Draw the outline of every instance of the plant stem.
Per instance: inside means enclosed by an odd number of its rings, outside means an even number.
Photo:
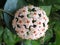
[[[6,11],[2,9],[0,9],[0,11],[1,11],[11,16],[13,16],[13,14],[11,14],[11,13]]]

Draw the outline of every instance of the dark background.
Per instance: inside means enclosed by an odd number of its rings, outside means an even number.
[[[0,0],[0,8],[3,8],[6,1],[7,0]]]

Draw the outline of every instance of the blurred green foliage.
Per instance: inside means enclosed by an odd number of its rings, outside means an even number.
[[[43,44],[43,45],[60,45],[60,14],[57,11],[59,11],[60,12],[59,10],[60,10],[60,0],[7,0],[6,4],[5,4],[4,9],[6,11],[8,12],[9,11],[10,13],[14,14],[16,10],[24,6],[25,5],[33,4],[33,5],[41,7],[43,10],[45,10],[47,14],[47,16],[49,17],[50,21],[49,21],[49,28],[48,31],[46,32],[46,36],[45,36],[44,43],[47,43],[47,44]],[[3,28],[3,26],[2,26],[2,22],[1,22],[1,15],[3,15],[2,12],[0,11],[0,45],[5,44],[5,45],[15,45],[18,41],[22,41],[22,39],[19,38],[18,36],[10,31],[10,27],[12,31],[12,27],[10,26],[10,21],[12,20],[12,17],[10,17],[8,14],[4,14],[4,19],[5,19],[5,22],[4,23],[6,23],[6,25],[7,27]],[[38,40],[33,40],[31,41],[31,40],[25,40],[23,41],[24,44],[21,45],[40,45],[42,42],[41,39],[38,39]],[[56,34],[56,38],[55,41],[52,43],[52,42],[48,42],[53,37],[53,31],[52,30],[54,30]],[[53,27],[54,24],[56,25]],[[7,27],[9,27],[7,28]],[[21,43],[21,42],[20,43]]]

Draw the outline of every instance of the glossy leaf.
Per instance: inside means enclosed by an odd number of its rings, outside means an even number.
[[[39,42],[35,40],[23,40],[23,45],[40,45],[40,42]]]
[[[3,38],[4,38],[4,42],[8,45],[15,45],[16,42],[20,40],[20,38],[17,38],[19,37],[10,32],[11,31],[7,28],[5,28]]]
[[[41,42],[35,41],[37,40],[32,40],[32,45],[40,45]]]

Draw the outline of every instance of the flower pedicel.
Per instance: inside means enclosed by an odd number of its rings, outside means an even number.
[[[36,7],[32,5],[28,6],[26,6],[18,10],[15,14],[14,18],[12,22],[12,25],[16,32],[18,36],[22,38],[23,39],[33,39],[31,40],[37,39],[44,36],[46,31],[47,31],[48,27],[48,24],[49,20],[47,16],[46,17],[46,12],[38,7]]]

